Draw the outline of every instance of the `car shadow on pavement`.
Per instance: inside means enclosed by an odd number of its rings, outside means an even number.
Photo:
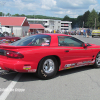
[[[56,77],[69,75],[71,74],[80,72],[89,70],[94,69],[92,66],[81,66],[83,67],[74,68],[61,71],[58,71],[56,75],[53,79],[58,78]],[[36,75],[35,73],[22,73],[22,75],[19,80],[19,82],[23,82],[32,81],[42,80],[43,79],[39,79]],[[10,74],[0,75],[0,77],[4,78],[5,79],[7,80],[4,82],[8,81],[12,81],[14,78],[18,73],[12,73]],[[50,80],[50,79],[49,78],[49,80]]]
[[[34,74],[36,73],[22,73],[21,78],[20,76],[19,82],[22,82],[25,81],[23,82],[28,81],[32,81],[39,80],[39,78]],[[19,72],[14,72],[16,73],[3,74],[5,75],[0,75],[0,77],[6,79],[6,81],[4,82],[9,81],[13,81],[13,80],[16,76],[18,73]]]
[[[63,70],[58,72],[56,76],[56,77],[63,76],[71,74],[80,72],[90,70],[95,68],[92,66],[81,66],[83,67],[79,67],[70,69]]]
[[[14,77],[19,73],[10,73],[12,74],[7,74],[1,75],[0,73],[0,77],[4,79],[5,79],[4,82],[11,81],[15,78]]]

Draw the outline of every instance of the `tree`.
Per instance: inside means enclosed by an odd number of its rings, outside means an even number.
[[[83,20],[85,29],[86,28],[88,27],[86,23],[87,23],[89,14],[90,14],[90,11],[89,10],[87,11],[83,14]]]
[[[66,15],[62,20],[63,21],[70,21],[70,17]]]
[[[98,16],[97,12],[93,9],[90,13],[88,19],[87,23],[86,23],[89,28],[95,28],[95,26],[98,27],[99,25]]]
[[[6,16],[11,16],[11,14],[9,13],[7,13]]]
[[[2,12],[0,12],[0,16],[4,16],[4,13]]]
[[[100,13],[99,11],[98,17],[99,23],[100,21]]]
[[[18,14],[14,14],[16,15],[11,15],[14,16],[21,16]]]
[[[26,17],[24,16],[26,15],[22,14],[19,16]]]
[[[77,17],[77,23],[78,27],[83,27],[83,15],[81,15]]]

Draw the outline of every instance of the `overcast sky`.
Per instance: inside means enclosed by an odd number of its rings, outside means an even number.
[[[67,15],[72,18],[76,18],[77,16],[82,15],[87,11],[89,10],[90,12],[93,8],[98,12],[100,12],[100,0],[0,0],[0,12],[3,12],[7,14],[7,13],[14,14],[18,14],[33,15],[42,15],[54,17],[58,17],[62,18],[66,15]]]

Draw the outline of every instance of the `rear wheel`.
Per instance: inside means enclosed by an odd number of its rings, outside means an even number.
[[[53,57],[46,57],[42,59],[39,64],[37,72],[38,77],[42,79],[48,79],[52,78],[56,75],[58,67],[57,60]]]
[[[100,52],[99,52],[96,57],[94,67],[99,68],[100,68]]]

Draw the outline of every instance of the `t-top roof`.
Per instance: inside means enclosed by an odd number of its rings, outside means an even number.
[[[0,17],[0,22],[2,26],[23,26],[24,22],[26,22],[26,17]],[[27,26],[29,26],[28,21],[27,22]]]

